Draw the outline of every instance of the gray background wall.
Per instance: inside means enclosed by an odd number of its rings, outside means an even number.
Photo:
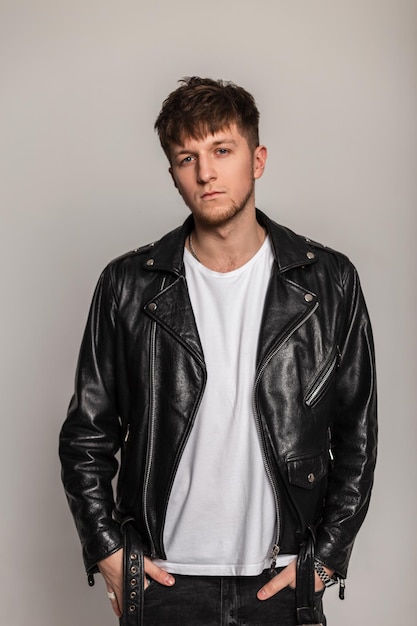
[[[417,129],[417,2],[410,0],[260,0],[256,3],[243,0],[156,0],[150,3],[137,0],[0,0],[0,60],[1,326],[1,516],[1,626],[102,626],[115,624],[101,582],[91,591],[84,577],[78,541],[61,488],[56,450],[58,433],[70,397],[77,353],[92,291],[100,270],[113,257],[157,237],[188,215],[166,172],[167,165],[152,128],[162,100],[182,76],[196,74],[235,80],[255,94],[262,114],[261,134],[271,153],[265,175],[257,187],[258,205],[279,222],[347,253],[358,267],[374,324],[379,374],[381,443],[374,497],[351,562],[345,603],[338,601],[336,591],[326,593],[329,625],[410,625],[415,621],[416,493],[416,459],[415,392],[416,383],[415,272]]]

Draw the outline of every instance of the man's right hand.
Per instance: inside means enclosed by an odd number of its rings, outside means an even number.
[[[123,549],[118,550],[98,563],[98,567],[105,581],[108,593],[115,593],[115,599],[110,598],[113,609],[117,617],[121,617],[123,610]],[[176,583],[174,577],[154,564],[149,558],[144,557],[144,568],[146,576],[156,581],[160,584],[167,586],[171,586]],[[146,580],[144,580],[144,589],[146,586]]]

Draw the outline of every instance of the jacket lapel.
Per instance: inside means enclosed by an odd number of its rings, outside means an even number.
[[[265,300],[257,353],[257,370],[259,370],[271,352],[277,349],[305,322],[318,306],[316,295],[301,285],[296,283],[290,279],[291,269],[315,263],[317,259],[307,239],[302,238],[290,230],[275,223],[257,209],[257,220],[267,229],[274,250],[275,262]]]
[[[261,369],[263,364],[270,354],[279,348],[309,317],[317,307],[317,299],[315,295],[289,280],[274,266],[265,300],[262,321],[258,343],[257,360],[257,372]]]
[[[180,275],[177,279],[152,299],[146,306],[147,313],[158,323],[163,327],[181,343],[186,347],[189,352],[204,365],[204,357],[202,348],[184,276]]]

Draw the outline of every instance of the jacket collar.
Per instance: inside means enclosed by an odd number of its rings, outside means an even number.
[[[256,213],[258,222],[265,227],[270,237],[272,244],[276,261],[280,272],[284,272],[295,267],[311,264],[317,261],[316,255],[312,249],[309,240],[298,235],[289,229],[278,224],[269,218],[258,209]]]
[[[298,235],[289,229],[276,223],[260,211],[256,209],[256,216],[259,223],[266,228],[271,240],[277,265],[280,272],[285,272],[295,267],[308,265],[317,262],[317,257],[310,244],[309,240]],[[145,269],[152,271],[165,271],[179,275],[183,273],[183,257],[185,240],[194,227],[194,221],[191,214],[181,226],[167,234],[151,248],[145,262]]]

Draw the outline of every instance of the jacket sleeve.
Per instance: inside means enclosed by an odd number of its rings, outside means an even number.
[[[61,430],[59,451],[62,465],[62,478],[66,494],[82,544],[84,561],[87,570],[94,570],[97,562],[114,552],[122,546],[122,539],[119,527],[112,517],[114,502],[112,484],[118,465],[115,455],[120,446],[121,428],[116,406],[114,344],[117,305],[111,280],[110,269],[106,268],[99,280],[93,298],[82,342],[76,374],[75,391],[70,404],[67,417]]]
[[[331,434],[331,444],[334,457],[334,465],[330,474],[322,521],[317,529],[316,557],[329,567],[335,570],[340,577],[345,578],[349,560],[355,537],[366,515],[371,494],[376,456],[377,429],[375,364],[372,332],[367,311],[356,270],[350,263],[345,263],[342,275],[342,282],[344,290],[345,313],[343,321],[342,338],[340,345],[340,362],[337,374],[337,391],[335,413],[332,421]]]

